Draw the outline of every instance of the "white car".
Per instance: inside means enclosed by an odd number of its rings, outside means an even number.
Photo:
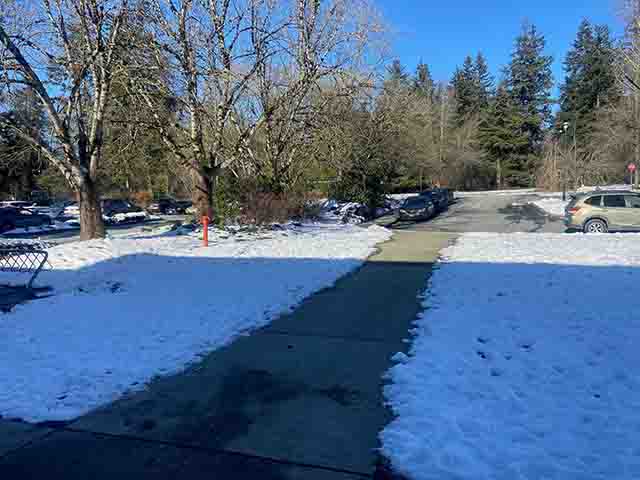
[[[70,217],[79,217],[80,215],[79,205],[77,203],[68,206],[64,208],[63,212],[65,216]]]

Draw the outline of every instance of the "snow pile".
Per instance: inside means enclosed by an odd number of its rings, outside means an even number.
[[[129,222],[141,221],[145,221],[149,219],[149,215],[143,211],[135,212],[117,213],[110,216],[103,216],[103,219],[108,222],[118,223]]]
[[[570,201],[569,196],[564,202],[560,196],[559,198],[553,197],[548,197],[529,202],[545,212],[550,215],[555,216],[564,216],[565,212],[565,209]]]
[[[421,194],[418,192],[415,193],[395,194],[391,194],[387,196],[390,200],[394,200],[398,203],[403,203],[406,199],[418,196]]]
[[[413,480],[451,478],[475,480],[490,479],[640,479],[637,444],[640,440],[640,421],[637,414],[640,403],[640,373],[633,367],[639,363],[640,303],[636,288],[640,281],[640,235],[484,234],[467,234],[444,252],[445,259],[433,275],[425,312],[417,319],[410,356],[397,355],[384,393],[397,416],[381,433],[384,454],[389,457],[396,469]]]
[[[0,316],[0,415],[9,418],[17,417],[30,421],[70,419],[117,398],[130,389],[140,388],[155,375],[178,372],[204,352],[209,352],[231,342],[234,338],[266,324],[281,313],[289,311],[311,294],[334,283],[337,279],[361,265],[377,243],[388,239],[391,233],[379,227],[363,228],[351,226],[315,225],[252,233],[212,230],[209,248],[202,247],[199,234],[182,235],[160,234],[66,244],[49,249],[53,270],[43,272],[36,283],[54,286],[54,296],[17,306],[12,313]],[[17,278],[9,274],[2,274],[4,280]]]
[[[356,202],[341,202],[334,199],[328,199],[323,202],[321,208],[321,219],[332,222],[339,222],[351,224],[357,224],[366,222],[367,208],[364,204]],[[391,213],[399,208],[402,202],[391,195],[385,198],[384,206],[376,209],[375,217],[378,218]]]
[[[595,186],[583,186],[577,189],[577,193],[587,193],[596,190],[616,190],[627,191],[632,190],[632,186],[625,184],[613,184],[615,185]]]

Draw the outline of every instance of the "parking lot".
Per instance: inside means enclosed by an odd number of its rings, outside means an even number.
[[[165,225],[169,225],[187,220],[190,217],[183,215],[161,215],[151,220],[140,222],[135,222],[118,225],[109,225],[105,228],[110,236],[117,236],[141,233]],[[79,241],[80,237],[80,228],[72,229],[60,231],[53,231],[45,233],[38,231],[31,233],[22,233],[18,235],[0,235],[0,238],[7,238],[11,239],[18,238],[32,239],[36,238],[40,238],[52,244],[59,244]]]
[[[394,221],[390,227],[396,230],[441,232],[461,233],[472,232],[510,233],[520,232],[539,233],[563,233],[565,229],[562,220],[545,215],[542,211],[527,202],[540,198],[535,193],[525,194],[512,193],[472,194],[457,193],[455,202],[445,211],[430,220],[417,222]]]

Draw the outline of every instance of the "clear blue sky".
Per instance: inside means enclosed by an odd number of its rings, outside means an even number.
[[[411,71],[422,58],[430,67],[435,80],[449,80],[457,64],[461,65],[466,55],[482,51],[487,58],[492,71],[497,76],[504,65],[508,63],[513,44],[525,19],[535,24],[547,39],[547,53],[554,56],[554,76],[557,83],[564,78],[562,64],[566,53],[575,37],[578,25],[584,17],[593,23],[609,25],[616,36],[620,36],[623,28],[619,15],[620,0],[530,0],[526,1],[510,0],[377,0],[377,5],[392,30],[393,54]]]

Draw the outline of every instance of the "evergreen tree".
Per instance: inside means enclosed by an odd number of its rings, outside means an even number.
[[[455,91],[456,105],[456,120],[458,125],[462,124],[472,116],[480,113],[486,110],[489,104],[493,82],[488,66],[484,57],[481,53],[478,53],[474,61],[470,55],[466,57],[462,67],[457,69],[454,74],[452,81],[452,85]]]
[[[473,114],[477,113],[478,101],[478,88],[477,84],[474,64],[471,56],[467,56],[464,61],[462,68],[457,68],[452,79],[452,84],[454,91],[456,103],[456,122],[460,125]]]
[[[495,172],[495,184],[498,189],[506,184],[511,185],[519,185],[528,183],[526,172],[522,168],[522,159],[526,157],[529,140],[524,128],[524,117],[519,106],[505,83],[501,83],[497,89],[496,95],[489,107],[487,113],[482,120],[479,131],[479,142]]]
[[[490,73],[488,65],[485,58],[481,52],[479,52],[476,57],[474,65],[474,75],[477,91],[477,100],[479,111],[485,110],[489,105],[490,100],[493,88],[493,78]]]
[[[421,61],[418,65],[416,69],[416,75],[414,81],[414,90],[420,95],[422,95],[427,98],[432,99],[434,91],[434,82],[429,69],[428,65]]]
[[[544,55],[545,40],[534,25],[525,24],[521,34],[516,40],[515,48],[511,56],[511,61],[506,70],[506,87],[511,94],[521,116],[522,128],[528,137],[527,155],[535,155],[539,153],[542,143],[545,127],[550,123],[552,114],[551,109],[552,100],[551,93],[553,82],[551,67],[553,60],[551,56]]]
[[[21,199],[26,199],[36,187],[37,178],[46,167],[36,150],[27,140],[16,134],[16,129],[8,126],[12,125],[21,130],[29,133],[31,137],[46,144],[45,133],[46,122],[43,108],[36,98],[35,92],[28,87],[21,90],[16,91],[7,107],[7,111],[3,112],[3,125],[0,129],[0,194],[6,194]]]
[[[571,50],[567,54],[564,64],[566,75],[564,83],[561,87],[561,96],[560,101],[561,109],[557,116],[556,122],[560,125],[567,121],[571,126],[571,131],[575,133],[577,139],[583,140],[592,132],[596,113],[599,108],[616,102],[619,97],[614,69],[615,48],[607,26],[593,26],[585,19],[581,24]]]
[[[387,77],[385,81],[385,88],[389,88],[393,89],[397,88],[406,87],[409,85],[409,74],[407,73],[405,68],[400,61],[401,60],[395,59],[392,63],[387,69]]]

